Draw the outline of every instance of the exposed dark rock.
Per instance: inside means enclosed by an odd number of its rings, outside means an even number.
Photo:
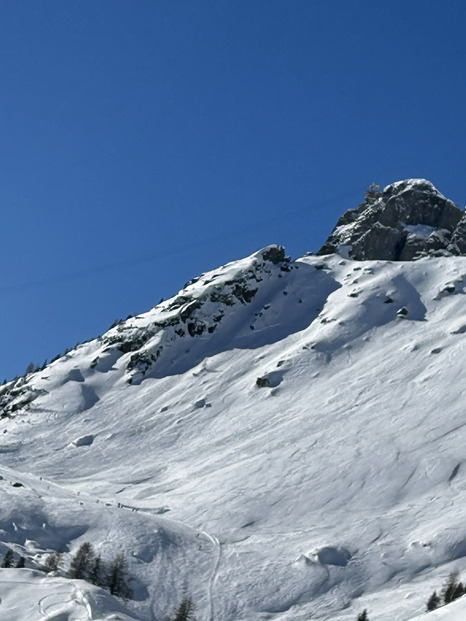
[[[180,314],[180,318],[182,322],[186,323],[187,319],[194,313],[194,311],[200,308],[202,304],[199,300],[195,300],[189,304],[182,310]]]
[[[466,214],[464,214],[454,230],[451,241],[452,245],[457,247],[459,254],[466,255]]]
[[[265,387],[270,387],[271,385],[268,377],[266,376],[262,377],[260,377],[256,379],[256,386],[260,388]]]
[[[240,302],[245,303],[250,303],[257,292],[258,288],[252,289],[248,289],[248,287],[239,283],[234,286],[232,293]]]
[[[273,264],[277,264],[286,261],[290,259],[285,257],[285,248],[281,246],[272,246],[262,251],[262,256],[264,260],[272,262]]]
[[[342,547],[333,547],[329,546],[321,549],[317,552],[317,557],[320,563],[327,565],[331,565],[336,566],[343,567],[347,565],[351,558],[351,553],[346,549]]]
[[[445,286],[440,293],[443,294],[450,294],[455,293],[456,289],[456,288],[454,284],[449,284]]]
[[[154,334],[151,330],[131,329],[119,327],[118,332],[102,337],[102,342],[110,348],[115,345],[116,345],[119,351],[123,354],[139,350]]]
[[[257,254],[255,259],[247,270],[238,272],[235,277],[216,284],[201,293],[197,291],[193,294],[185,290],[162,309],[164,313],[172,312],[170,316],[166,319],[152,324],[150,329],[145,329],[143,338],[139,329],[133,327],[117,326],[118,334],[114,334],[112,344],[117,343],[120,351],[134,351],[127,365],[127,371],[145,376],[157,361],[162,350],[161,346],[155,348],[147,342],[161,331],[164,331],[158,338],[165,342],[188,337],[194,338],[216,332],[224,317],[231,314],[231,308],[238,304],[247,305],[253,301],[265,276],[275,273],[276,277],[281,277],[283,272],[288,272],[295,268],[289,264],[290,258],[286,257],[284,248],[279,246],[269,246]],[[214,274],[205,284],[214,282],[219,274]],[[214,314],[210,307],[211,302],[217,305]],[[186,284],[187,288],[199,279],[195,279]],[[132,344],[140,343],[139,347],[133,348]]]
[[[128,371],[135,369],[141,372],[143,376],[147,371],[157,360],[163,348],[161,346],[154,355],[150,353],[142,351],[135,353],[131,358],[127,366]]]
[[[411,179],[389,185],[382,191],[366,191],[366,199],[357,209],[349,210],[341,217],[332,233],[318,253],[320,255],[335,253],[357,260],[377,260],[410,261],[427,255],[434,256],[466,254],[466,217],[463,211],[451,201],[447,199],[428,181],[421,179]]]
[[[198,336],[202,335],[206,329],[206,325],[204,323],[194,320],[196,321],[191,321],[187,323],[187,326],[188,332],[191,337]]]

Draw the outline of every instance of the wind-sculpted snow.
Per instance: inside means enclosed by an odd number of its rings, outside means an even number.
[[[466,348],[465,278],[466,257],[423,258],[415,262],[353,261],[335,255],[286,261],[281,250],[264,260],[265,250],[202,276],[174,297],[143,315],[123,321],[100,338],[80,346],[47,367],[3,388],[4,417],[0,421],[0,486],[0,556],[8,547],[27,558],[26,570],[0,570],[0,595],[8,604],[21,597],[20,579],[28,580],[27,599],[36,612],[18,612],[17,621],[39,621],[63,607],[63,619],[86,618],[85,597],[95,618],[111,618],[112,606],[121,606],[121,618],[164,621],[185,596],[194,599],[198,621],[321,620],[353,621],[367,607],[371,621],[404,621],[422,615],[428,598],[454,567],[466,573],[466,471],[465,462],[466,426],[463,373]],[[89,541],[105,556],[124,551],[134,580],[135,600],[124,603],[85,583],[39,573],[41,562],[54,549],[62,548],[64,567],[82,542]],[[461,601],[451,605],[453,621],[465,607]],[[447,607],[425,619],[449,619]]]

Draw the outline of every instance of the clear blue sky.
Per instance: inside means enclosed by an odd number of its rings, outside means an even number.
[[[0,379],[22,373],[30,361],[39,363],[81,340],[103,333],[115,318],[144,311],[179,289],[189,278],[272,243],[283,243],[293,257],[319,248],[343,211],[358,204],[371,181],[383,185],[407,177],[426,177],[463,208],[466,201],[465,161],[466,115],[466,2],[459,0],[42,0],[3,0],[0,5],[0,128],[1,134],[0,199],[2,223],[0,302],[1,348]]]

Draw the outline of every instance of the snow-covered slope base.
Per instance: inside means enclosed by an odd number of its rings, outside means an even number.
[[[424,613],[426,600],[453,568],[466,571],[466,417],[463,380],[466,345],[466,257],[425,258],[416,262],[352,261],[334,255],[287,261],[279,247],[272,247],[200,277],[173,298],[145,314],[118,324],[100,339],[80,346],[44,369],[4,388],[1,398],[0,455],[0,555],[8,548],[26,557],[26,570],[0,569],[0,620],[134,619],[163,621],[186,596],[194,599],[198,621],[333,619],[351,621],[366,607],[371,621],[406,621]],[[121,550],[129,559],[135,599],[126,603],[87,583],[37,572],[42,558],[55,549],[64,550],[64,566],[83,541],[90,541],[105,559]],[[460,601],[420,619],[459,619],[466,615],[466,605]]]

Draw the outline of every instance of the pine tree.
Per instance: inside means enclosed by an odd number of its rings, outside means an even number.
[[[436,609],[440,606],[441,602],[440,598],[437,594],[436,591],[434,591],[427,602],[426,609],[428,612]]]
[[[102,567],[102,563],[100,553],[94,560],[92,567],[89,573],[89,581],[93,584],[100,586],[105,586],[105,581],[104,568]]]
[[[15,567],[18,568],[24,568],[25,566],[25,559],[22,555],[17,562]]]
[[[358,621],[369,621],[368,616],[367,609],[364,609],[364,611],[358,615],[357,620]]]
[[[196,621],[194,615],[194,604],[190,598],[185,598],[181,603],[177,609],[174,616],[173,621]]]
[[[34,362],[30,362],[27,367],[26,370],[25,374],[27,375],[34,372],[36,368],[36,367]]]
[[[4,568],[8,568],[12,567],[13,563],[14,554],[12,550],[10,548],[6,553],[3,560],[1,567]]]
[[[453,600],[455,600],[462,596],[465,592],[465,588],[462,582],[459,582],[455,587],[453,594]]]
[[[132,590],[128,583],[127,572],[127,562],[125,558],[122,554],[118,554],[113,560],[110,565],[107,580],[107,582],[110,592],[115,595],[125,598],[131,598],[133,594]]]
[[[453,570],[449,575],[442,589],[441,594],[444,604],[448,604],[455,599],[455,595],[458,591],[458,588],[461,583],[458,582],[459,572],[458,570]]]
[[[62,552],[58,551],[54,551],[53,553],[49,555],[45,561],[44,565],[44,569],[48,574],[48,572],[57,571],[59,568],[62,556]]]
[[[84,542],[79,548],[71,562],[70,567],[67,573],[67,577],[77,579],[89,579],[90,573],[94,563],[95,555],[93,547],[90,542]]]

